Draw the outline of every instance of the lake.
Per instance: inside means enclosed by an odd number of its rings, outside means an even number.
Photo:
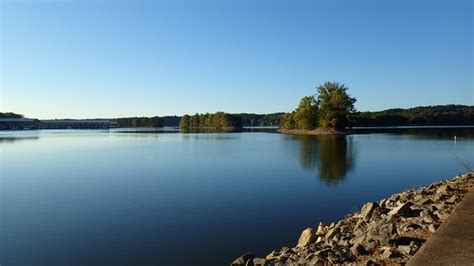
[[[449,178],[467,171],[460,160],[474,163],[474,128],[427,128],[417,129],[403,129],[356,130],[354,134],[339,137],[323,136],[292,136],[260,131],[233,133],[180,133],[175,130],[64,130],[8,131],[0,132],[0,264],[5,265],[228,265],[244,252],[252,251],[262,256],[283,246],[294,246],[302,230],[323,221],[327,223],[342,218],[347,214],[360,208],[363,203],[380,199],[409,188],[422,186],[444,178]]]

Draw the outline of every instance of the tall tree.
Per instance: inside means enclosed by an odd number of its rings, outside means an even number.
[[[355,112],[354,105],[356,99],[348,95],[346,86],[337,82],[325,82],[325,83],[317,87],[317,98],[319,110],[319,125],[324,128],[343,129],[348,125],[350,115]]]

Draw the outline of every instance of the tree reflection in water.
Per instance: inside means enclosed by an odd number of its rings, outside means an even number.
[[[304,169],[312,171],[318,171],[319,179],[326,183],[337,183],[343,181],[348,171],[352,169],[354,164],[354,156],[352,140],[344,136],[297,136],[300,146],[300,163]]]

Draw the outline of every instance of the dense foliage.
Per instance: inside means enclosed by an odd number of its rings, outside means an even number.
[[[291,113],[285,114],[282,119],[281,126],[286,129],[294,129],[311,130],[320,127],[326,129],[343,129],[348,125],[351,114],[355,113],[354,105],[356,99],[348,95],[346,86],[337,82],[325,82],[325,83],[317,87],[317,94],[313,96],[306,96],[302,98],[298,107]]]
[[[10,112],[0,112],[0,118],[24,118],[24,116],[23,115]]]
[[[438,106],[417,107],[406,109],[391,109],[375,112],[360,112],[355,115],[353,125],[356,126],[432,126],[455,125],[474,125],[474,106],[456,105],[442,105]]]
[[[163,122],[163,126],[168,127],[178,127],[180,122],[181,117],[177,116],[162,116],[161,118]]]
[[[242,113],[238,114],[235,114],[241,117],[242,125],[245,126],[279,126],[281,121],[281,119],[284,114],[284,113],[261,114],[246,113]]]
[[[197,112],[194,116],[185,115],[181,118],[180,123],[180,129],[219,129],[238,128],[242,128],[241,118],[240,116],[222,112],[218,112],[213,114],[205,113],[207,114],[199,114]]]
[[[118,118],[114,119],[115,122],[117,122],[117,126],[120,127],[128,127],[132,128],[139,127],[162,127],[163,123],[161,118],[157,116],[153,116],[155,117],[138,117]]]

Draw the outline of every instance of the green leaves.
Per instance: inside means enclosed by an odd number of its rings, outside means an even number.
[[[354,105],[356,99],[348,95],[346,86],[337,82],[326,82],[317,87],[317,94],[314,96],[307,96],[303,97],[297,109],[291,113],[284,116],[282,120],[282,127],[289,129],[296,129],[311,130],[317,128],[318,126],[327,129],[343,129],[348,125],[349,119],[349,115],[355,112]]]

